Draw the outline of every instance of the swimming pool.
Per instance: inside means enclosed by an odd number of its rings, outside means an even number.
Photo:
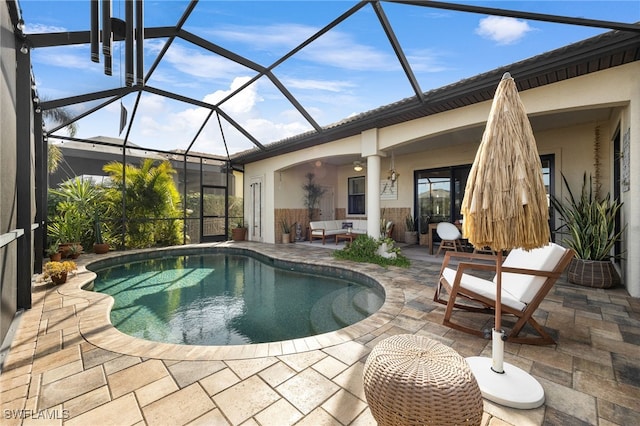
[[[384,301],[384,292],[377,283],[353,272],[275,260],[264,256],[228,251],[209,253],[181,251],[178,255],[150,257],[148,252],[144,259],[134,257],[114,264],[92,268],[97,275],[93,290],[111,295],[115,301],[110,314],[112,324],[119,330],[131,336],[159,342],[195,345],[234,345],[270,342],[292,339],[334,331],[364,319],[378,310]]]

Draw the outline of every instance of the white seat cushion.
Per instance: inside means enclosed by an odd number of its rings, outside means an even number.
[[[554,243],[551,243],[544,247],[526,251],[522,249],[515,249],[511,251],[503,263],[503,267],[511,267],[544,271],[552,271],[561,259],[566,249]],[[544,283],[545,277],[524,274],[508,273],[503,273],[502,280],[502,288],[511,294],[517,299],[528,304],[538,292]],[[492,281],[496,283],[496,276]]]
[[[463,274],[460,283],[460,287],[474,292],[494,301],[496,300],[496,283],[492,281],[487,280],[467,274]],[[511,294],[503,287],[501,294],[501,300],[502,304],[518,310],[522,310],[527,306]],[[443,274],[444,278],[451,284],[454,282],[456,274],[456,270],[447,267],[444,269]]]

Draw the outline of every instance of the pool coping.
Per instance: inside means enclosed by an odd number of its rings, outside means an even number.
[[[87,303],[76,304],[79,331],[86,341],[95,346],[110,351],[132,356],[173,360],[218,360],[245,359],[292,354],[318,350],[348,342],[373,333],[393,320],[403,308],[405,302],[404,293],[385,268],[378,265],[337,260],[326,256],[312,256],[312,262],[303,262],[311,265],[338,268],[362,274],[379,284],[385,292],[385,301],[379,310],[363,320],[339,330],[302,338],[275,342],[244,345],[217,346],[185,345],[158,342],[141,339],[122,333],[111,324],[109,315],[114,302],[112,296],[82,289],[94,281],[97,274],[86,268],[104,260],[148,252],[175,251],[197,248],[227,248],[248,250],[264,256],[285,261],[300,262],[287,258],[287,252],[280,250],[266,250],[267,246],[256,243],[221,242],[194,244],[189,245],[117,252],[96,256],[83,256],[83,261],[78,263],[78,270],[66,283],[57,287],[57,292],[64,296],[75,299],[83,299]]]

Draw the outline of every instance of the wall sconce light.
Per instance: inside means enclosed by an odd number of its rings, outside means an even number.
[[[359,172],[363,170],[363,167],[361,163],[362,162],[356,161],[352,164],[354,164],[354,168],[353,166],[354,171]]]
[[[23,43],[20,49],[20,52],[24,54],[28,54],[29,50],[28,45],[25,43]]]

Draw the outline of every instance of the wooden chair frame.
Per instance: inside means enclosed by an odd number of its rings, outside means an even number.
[[[446,305],[446,309],[443,324],[455,329],[479,336],[485,336],[484,331],[471,328],[451,321],[451,317],[454,307],[474,312],[494,313],[495,301],[475,292],[461,287],[460,283],[463,274],[471,270],[490,271],[496,271],[497,256],[473,253],[464,253],[447,251],[441,268],[439,282],[434,295],[434,301]],[[546,271],[506,267],[501,268],[503,273],[508,272],[546,277],[542,286],[530,303],[521,311],[502,304],[502,313],[515,316],[517,321],[507,336],[508,342],[542,345],[556,344],[554,340],[534,318],[533,314],[570,262],[574,255],[574,250],[565,248],[565,253],[552,271]],[[453,283],[447,282],[443,275],[444,270],[454,258],[463,260],[458,263],[455,279]],[[540,337],[518,337],[519,333],[527,323],[538,333]],[[481,305],[475,306],[456,302],[458,296]],[[449,294],[448,299],[443,297],[443,286]],[[483,263],[473,263],[478,261],[483,261]]]

